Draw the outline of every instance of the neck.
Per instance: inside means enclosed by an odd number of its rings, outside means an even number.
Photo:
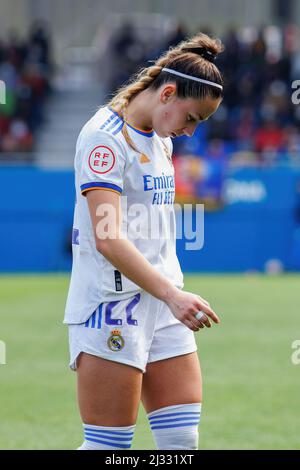
[[[153,102],[150,98],[150,92],[146,89],[141,92],[132,99],[126,109],[126,120],[131,126],[136,127],[142,130],[147,131],[152,130],[152,110],[151,106]]]

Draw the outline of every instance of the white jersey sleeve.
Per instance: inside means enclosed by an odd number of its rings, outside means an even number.
[[[121,143],[115,139],[112,135],[102,130],[95,130],[88,136],[83,135],[79,144],[81,149],[81,168],[78,168],[80,189],[82,194],[86,195],[87,191],[97,189],[108,190],[121,194],[123,190],[123,184],[126,158],[125,151],[122,147]]]

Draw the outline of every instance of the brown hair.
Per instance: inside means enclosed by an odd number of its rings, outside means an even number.
[[[223,86],[223,79],[221,74],[214,61],[217,55],[224,50],[224,47],[219,39],[210,37],[203,33],[199,33],[181,42],[176,46],[171,48],[164,53],[156,60],[152,66],[143,69],[136,74],[124,85],[118,89],[108,105],[117,111],[120,116],[124,119],[124,124],[122,132],[128,144],[137,151],[128,133],[126,123],[126,109],[131,99],[136,95],[147,88],[155,90],[159,88],[162,84],[172,82],[176,84],[176,93],[179,98],[185,98],[190,97],[198,99],[202,99],[208,96],[215,98],[223,97],[223,92],[220,88],[174,75],[161,70],[166,67],[182,73],[211,81]]]

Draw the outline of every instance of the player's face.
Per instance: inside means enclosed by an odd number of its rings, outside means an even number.
[[[194,133],[198,124],[208,119],[218,108],[222,100],[221,98],[216,99],[209,97],[202,99],[188,98],[184,99],[176,97],[176,90],[173,85],[167,85],[160,94],[160,105],[157,107],[153,117],[153,128],[160,137],[171,137],[173,138],[184,135],[191,137]]]

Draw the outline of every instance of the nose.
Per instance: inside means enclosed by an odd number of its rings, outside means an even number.
[[[186,127],[183,131],[186,136],[191,137],[193,136],[196,129],[197,125],[193,125]]]
[[[192,137],[194,135],[195,129],[196,128],[185,128],[183,131],[184,135],[189,136],[187,137]]]

